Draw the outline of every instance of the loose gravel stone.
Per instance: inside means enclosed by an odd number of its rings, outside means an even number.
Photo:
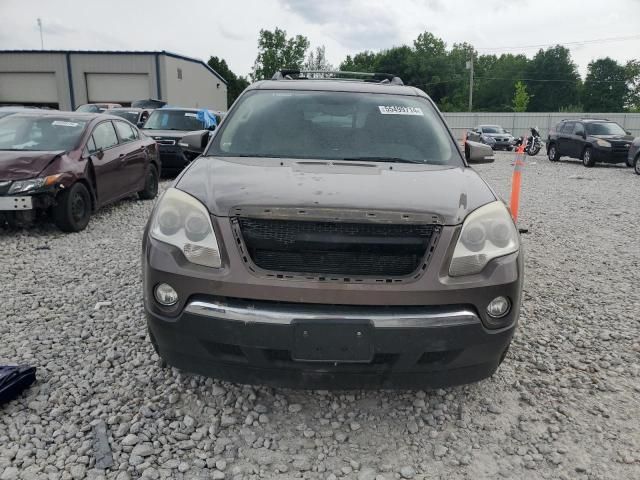
[[[64,235],[49,223],[18,231],[0,230],[0,279],[3,313],[0,317],[0,363],[29,363],[38,367],[38,381],[19,398],[5,405],[0,416],[0,480],[102,478],[109,480],[219,478],[361,478],[528,478],[613,480],[638,478],[640,425],[637,413],[640,409],[640,305],[638,239],[640,227],[639,177],[621,166],[598,166],[587,170],[577,161],[550,162],[541,156],[527,159],[523,174],[519,226],[529,231],[522,235],[526,272],[520,323],[507,357],[492,378],[472,385],[432,391],[388,391],[314,392],[232,384],[161,367],[147,335],[141,295],[140,244],[143,228],[154,203],[129,199],[96,212],[85,232]],[[502,197],[509,199],[513,154],[496,152],[496,163],[475,166]],[[101,472],[93,452],[94,427],[105,422],[114,466]]]

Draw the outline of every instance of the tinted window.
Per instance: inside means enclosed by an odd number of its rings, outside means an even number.
[[[96,127],[93,132],[93,137],[95,144],[96,150],[102,149],[103,150],[107,149],[119,143],[113,126],[111,122],[103,122]]]
[[[70,117],[64,117],[48,116],[44,117],[11,115],[0,119],[0,150],[60,151],[70,150],[77,147],[86,124],[86,120]]]
[[[599,123],[594,122],[586,123],[586,130],[588,134],[593,135],[626,135],[625,130],[621,126],[614,122],[605,122]]]
[[[573,132],[576,135],[582,135],[584,132],[584,128],[583,124],[579,123],[575,123],[575,126]]]
[[[121,141],[121,143],[125,143],[130,142],[136,140],[136,136],[131,126],[125,123],[120,121],[116,121],[115,123],[117,131]]]
[[[574,125],[575,127],[575,122],[566,122],[563,127],[561,133],[565,134],[569,134],[573,133]]]
[[[366,93],[297,91],[253,91],[243,96],[237,106],[221,125],[221,129],[208,151],[208,155],[298,158],[313,158],[335,160],[398,159],[414,162],[447,165],[461,165],[460,155],[444,124],[428,101],[420,97]]]
[[[482,128],[482,132],[485,133],[494,134],[498,134],[505,133],[505,130],[500,126],[483,126]]]
[[[125,119],[134,124],[136,124],[138,120],[138,112],[136,111],[120,110],[116,110],[112,109],[107,112],[112,115],[118,116]]]
[[[202,121],[197,118],[197,112],[192,111],[172,110],[156,110],[151,114],[144,127],[145,129],[162,130],[170,130],[189,131],[202,130],[204,127]]]

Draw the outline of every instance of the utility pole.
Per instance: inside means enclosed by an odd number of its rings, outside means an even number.
[[[467,63],[467,70],[468,68],[470,73],[469,94],[469,112],[471,112],[473,108],[473,96],[474,74],[474,55],[472,50],[471,55],[471,59]]]
[[[37,18],[37,23],[39,28],[41,41],[41,50],[44,50],[43,37],[42,27],[42,23],[41,18]]]

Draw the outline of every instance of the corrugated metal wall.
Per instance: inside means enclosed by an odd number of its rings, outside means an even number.
[[[555,125],[563,119],[574,118],[605,118],[618,123],[626,130],[630,131],[635,136],[640,136],[640,113],[556,113],[542,113],[524,112],[520,113],[506,112],[499,113],[481,112],[444,112],[442,113],[457,139],[462,138],[466,130],[481,124],[498,124],[511,131],[515,137],[528,134],[531,126],[538,126],[542,136],[545,140],[550,127]]]

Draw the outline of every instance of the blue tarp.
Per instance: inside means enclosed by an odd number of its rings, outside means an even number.
[[[217,126],[217,121],[216,117],[207,110],[202,109],[197,112],[197,118],[203,122],[205,130],[206,129]]]

